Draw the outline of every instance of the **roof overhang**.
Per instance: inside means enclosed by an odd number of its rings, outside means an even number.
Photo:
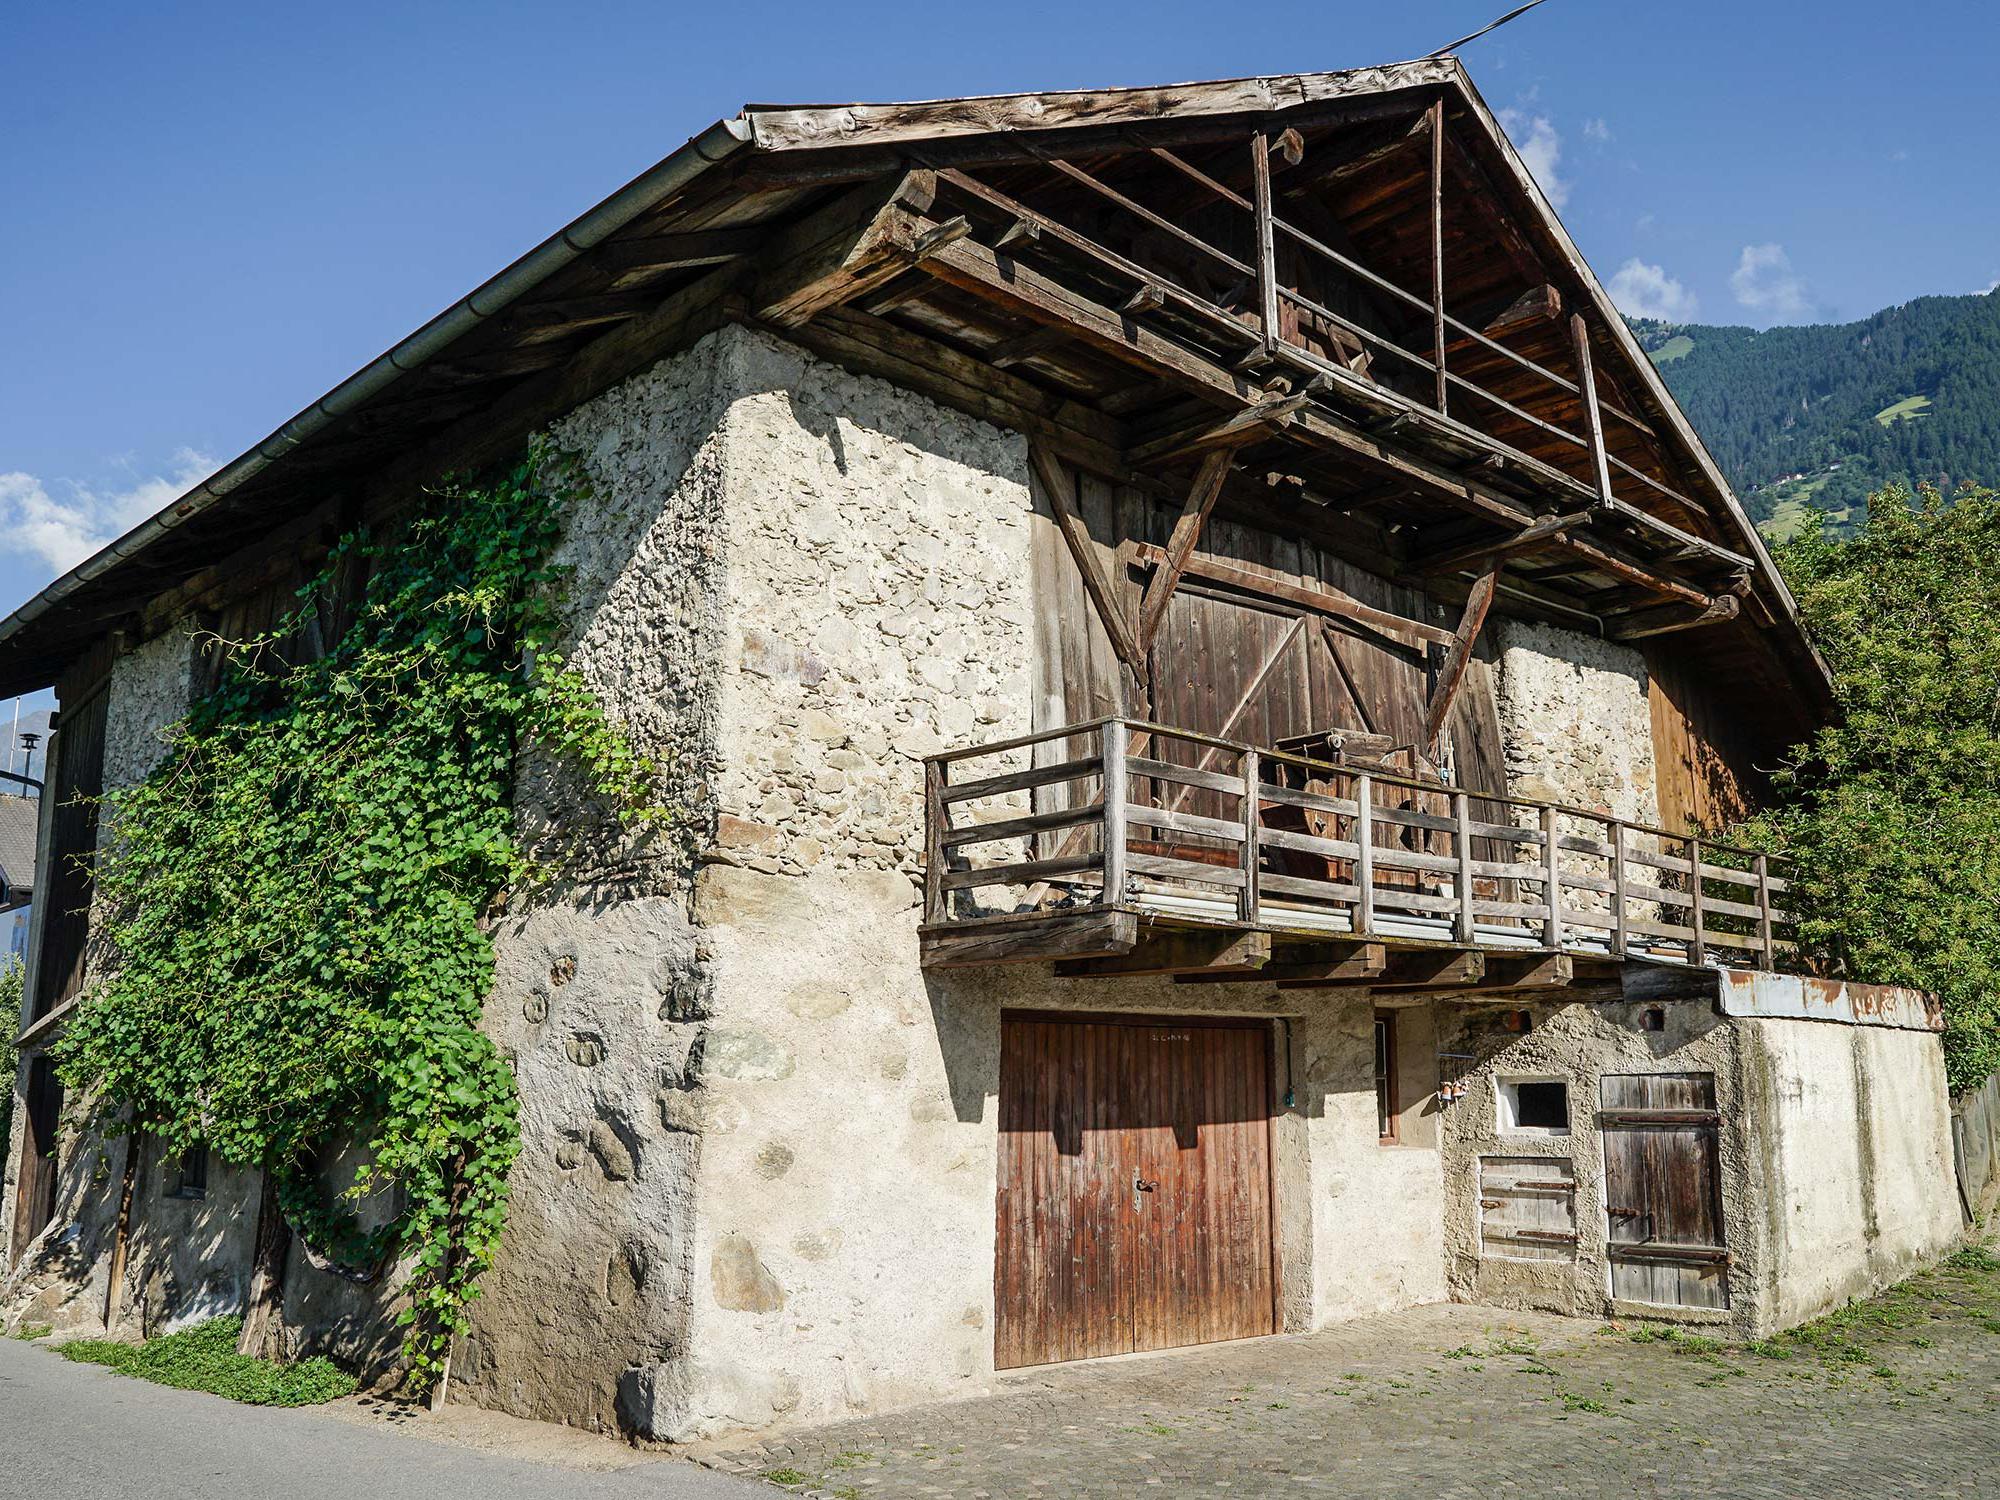
[[[794,200],[777,193],[769,220],[741,221],[718,196],[766,162],[851,158],[874,152],[991,137],[1004,144],[1053,133],[1110,136],[1121,130],[1225,117],[1257,118],[1308,107],[1364,104],[1370,96],[1440,90],[1462,104],[1491,138],[1547,243],[1570,264],[1630,363],[1629,375],[1719,501],[1741,549],[1758,562],[1753,586],[1772,613],[1795,679],[1823,713],[1831,701],[1829,672],[1807,642],[1793,602],[1749,519],[1456,58],[1442,57],[1359,69],[1162,86],[1016,94],[898,104],[752,106],[700,134],[321,397],[229,464],[40,592],[0,623],[0,692],[18,692],[53,681],[64,662],[126,611],[176,586],[190,571],[191,540],[175,549],[174,534],[200,522],[207,562],[216,556],[215,537],[273,529],[297,503],[296,491],[385,462],[404,432],[400,416],[429,402],[452,411],[415,376],[440,372],[470,356],[498,373],[466,382],[460,406],[501,394],[514,366],[492,352],[492,333],[518,308],[615,250],[614,239],[650,233],[684,205],[698,205],[694,220],[712,237],[761,232]],[[404,394],[415,383],[424,399]]]

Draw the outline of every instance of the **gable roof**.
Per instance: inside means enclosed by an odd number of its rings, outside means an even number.
[[[1696,546],[1747,563],[1783,667],[1777,675],[1823,710],[1830,700],[1825,669],[1804,639],[1792,600],[1743,510],[1457,60],[1449,56],[1359,69],[1141,88],[1015,94],[897,104],[754,105],[703,132],[311,404],[257,445],[0,620],[0,694],[44,685],[94,637],[127,621],[147,599],[170,589],[187,599],[221,556],[276,529],[329,494],[386,474],[421,483],[396,464],[438,437],[561,387],[577,401],[621,376],[667,299],[720,266],[753,254],[779,231],[870,174],[906,170],[912,162],[1034,163],[1058,145],[1065,154],[1168,145],[1228,120],[1308,123],[1323,116],[1350,126],[1388,118],[1388,100],[1446,98],[1459,122],[1472,121],[1482,175],[1489,164],[1532,253],[1560,263],[1592,307],[1594,338],[1615,351],[1615,379],[1642,410],[1628,418],[1671,463],[1699,476],[1693,499],[1624,466],[1652,487],[1631,510]],[[1545,467],[1527,476],[1545,484],[1564,477]],[[1381,392],[1345,390],[1366,405]]]

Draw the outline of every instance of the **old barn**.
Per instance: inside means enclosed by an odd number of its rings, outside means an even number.
[[[59,692],[7,1190],[10,1316],[131,1333],[269,1301],[282,1347],[366,1354],[384,1310],[296,1247],[269,1265],[274,1207],[250,1170],[64,1131],[61,1089],[40,1050],[91,992],[91,795],[145,775],[168,725],[210,686],[197,631],[239,634],[273,618],[346,527],[394,512],[437,475],[504,458],[537,431],[581,455],[596,493],[567,523],[572,657],[643,744],[673,758],[683,837],[627,850],[590,888],[506,911],[486,1025],[514,1061],[524,1132],[504,1246],[453,1366],[453,1396],[532,1416],[673,1437],[896,1406],[983,1387],[1009,1367],[1287,1331],[1443,1297],[1769,1330],[1880,1283],[1958,1236],[1937,1016],[1923,996],[1795,975],[1784,866],[1717,833],[1760,800],[1775,760],[1831,712],[1829,680],[1756,533],[1456,58],[1354,71],[894,105],[755,107],[708,129],[0,624],[0,692]],[[524,776],[520,817],[555,816]]]

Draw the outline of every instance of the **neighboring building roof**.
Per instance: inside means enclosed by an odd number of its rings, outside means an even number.
[[[1518,248],[1567,263],[1621,357],[1619,375],[1643,412],[1638,425],[1696,477],[1702,509],[1692,521],[1670,501],[1660,515],[1754,562],[1753,595],[1786,668],[1779,674],[1823,710],[1831,702],[1825,670],[1806,643],[1791,599],[1748,518],[1454,57],[1359,69],[1156,87],[1022,94],[881,105],[751,106],[699,135],[308,407],[263,441],[0,621],[0,694],[45,685],[94,638],[131,620],[133,610],[166,590],[181,592],[235,548],[273,532],[338,487],[391,474],[412,487],[426,476],[400,473],[393,461],[440,436],[548,391],[575,365],[573,401],[586,397],[606,345],[639,337],[670,295],[722,264],[767,248],[778,229],[871,173],[903,170],[914,160],[978,162],[1034,161],[1052,143],[1066,151],[1132,149],[1139,132],[1152,144],[1224,117],[1297,119],[1330,108],[1364,118],[1374,95],[1441,95],[1476,131],[1481,173],[1492,177],[1531,240]]]
[[[28,905],[33,898],[40,805],[38,798],[0,794],[0,911]]]

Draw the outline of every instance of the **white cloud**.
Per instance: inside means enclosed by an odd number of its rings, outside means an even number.
[[[1698,298],[1680,282],[1666,273],[1661,265],[1647,263],[1634,256],[1627,260],[1610,279],[1607,289],[1618,308],[1629,316],[1681,323],[1692,321],[1698,309]]]
[[[1600,117],[1593,117],[1585,121],[1582,132],[1585,139],[1595,144],[1608,144],[1613,138],[1613,134],[1605,120]]]
[[[1777,321],[1796,321],[1810,315],[1812,308],[1805,281],[1795,274],[1786,251],[1776,242],[1742,247],[1736,270],[1731,274],[1730,285],[1738,303],[1752,311],[1765,314]]]
[[[26,472],[0,472],[0,548],[41,559],[55,574],[64,573],[142,520],[159,511],[217,468],[215,462],[205,454],[184,448],[175,453],[165,473],[135,477],[123,488],[104,489],[66,479],[50,485]]]
[[[1552,205],[1559,210],[1567,204],[1571,185],[1559,175],[1563,141],[1551,118],[1547,115],[1511,108],[1500,111],[1499,119],[1531,174]]]
[[[1989,295],[2000,290],[2000,277],[1996,277],[1993,281],[1989,282],[1981,291],[1981,295]]]

